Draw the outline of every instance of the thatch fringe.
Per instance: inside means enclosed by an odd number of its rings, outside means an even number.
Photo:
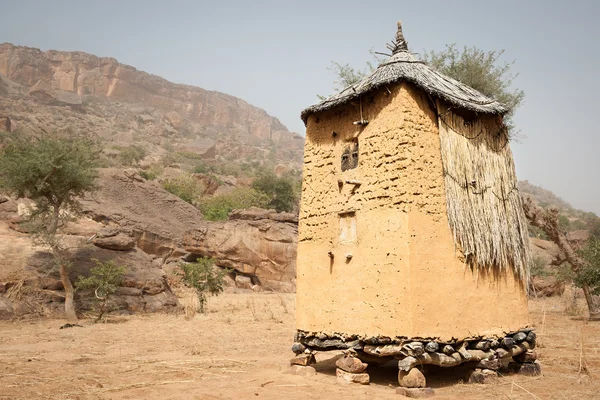
[[[513,159],[505,129],[499,117],[485,116],[466,121],[449,110],[442,102],[438,101],[440,141],[444,172],[449,223],[456,242],[465,255],[470,266],[496,272],[512,268],[518,277],[527,282],[528,276],[529,248],[528,226],[522,207],[518,189]]]

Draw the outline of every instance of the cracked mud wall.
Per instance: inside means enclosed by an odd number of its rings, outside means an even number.
[[[297,328],[308,331],[341,332],[347,334],[446,338],[498,333],[527,326],[527,301],[524,288],[510,272],[498,277],[473,273],[462,261],[460,252],[456,251],[447,220],[444,182],[437,121],[425,93],[408,84],[400,84],[381,89],[357,102],[314,115],[308,118],[302,198],[299,222],[297,277]],[[358,147],[358,166],[342,171],[342,157],[355,147]],[[370,122],[363,127],[352,124],[363,118]]]

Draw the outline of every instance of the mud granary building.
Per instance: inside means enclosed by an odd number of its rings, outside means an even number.
[[[366,78],[325,100],[304,110],[301,115],[307,129],[305,149],[297,266],[297,332],[293,349],[305,365],[311,363],[311,350],[349,349],[348,356],[370,361],[398,358],[401,375],[422,364],[453,366],[464,363],[515,357],[535,346],[535,333],[529,328],[526,289],[528,274],[528,230],[517,187],[514,165],[503,115],[508,111],[504,105],[459,82],[437,72],[409,52],[399,23],[396,38],[389,47],[393,54]]]

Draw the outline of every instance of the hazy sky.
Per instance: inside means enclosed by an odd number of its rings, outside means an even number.
[[[316,94],[331,94],[334,76],[327,68],[332,60],[362,67],[371,57],[368,50],[385,51],[385,45],[395,34],[395,21],[401,19],[410,50],[417,53],[426,49],[441,50],[445,44],[472,45],[485,50],[505,50],[505,61],[516,60],[513,71],[520,74],[514,84],[525,91],[526,100],[514,119],[525,139],[513,145],[518,177],[551,190],[578,208],[600,213],[600,186],[598,182],[600,140],[593,116],[600,87],[600,1],[437,1],[324,1],[177,1],[0,0],[0,40],[43,49],[76,50],[117,58],[121,62],[176,82],[194,85],[235,95],[279,118],[289,129],[304,134],[304,127],[299,117],[300,110],[317,101]]]

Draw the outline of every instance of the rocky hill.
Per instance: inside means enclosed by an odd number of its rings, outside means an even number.
[[[275,163],[299,165],[302,156],[303,136],[291,132],[276,118],[238,98],[229,95],[192,86],[177,84],[120,63],[115,58],[101,57],[81,52],[47,51],[5,43],[0,45],[0,129],[13,130],[19,127],[34,131],[65,130],[95,134],[107,142],[122,145],[141,143],[160,153],[160,147],[168,146],[202,155],[208,158],[243,160],[269,159]]]

